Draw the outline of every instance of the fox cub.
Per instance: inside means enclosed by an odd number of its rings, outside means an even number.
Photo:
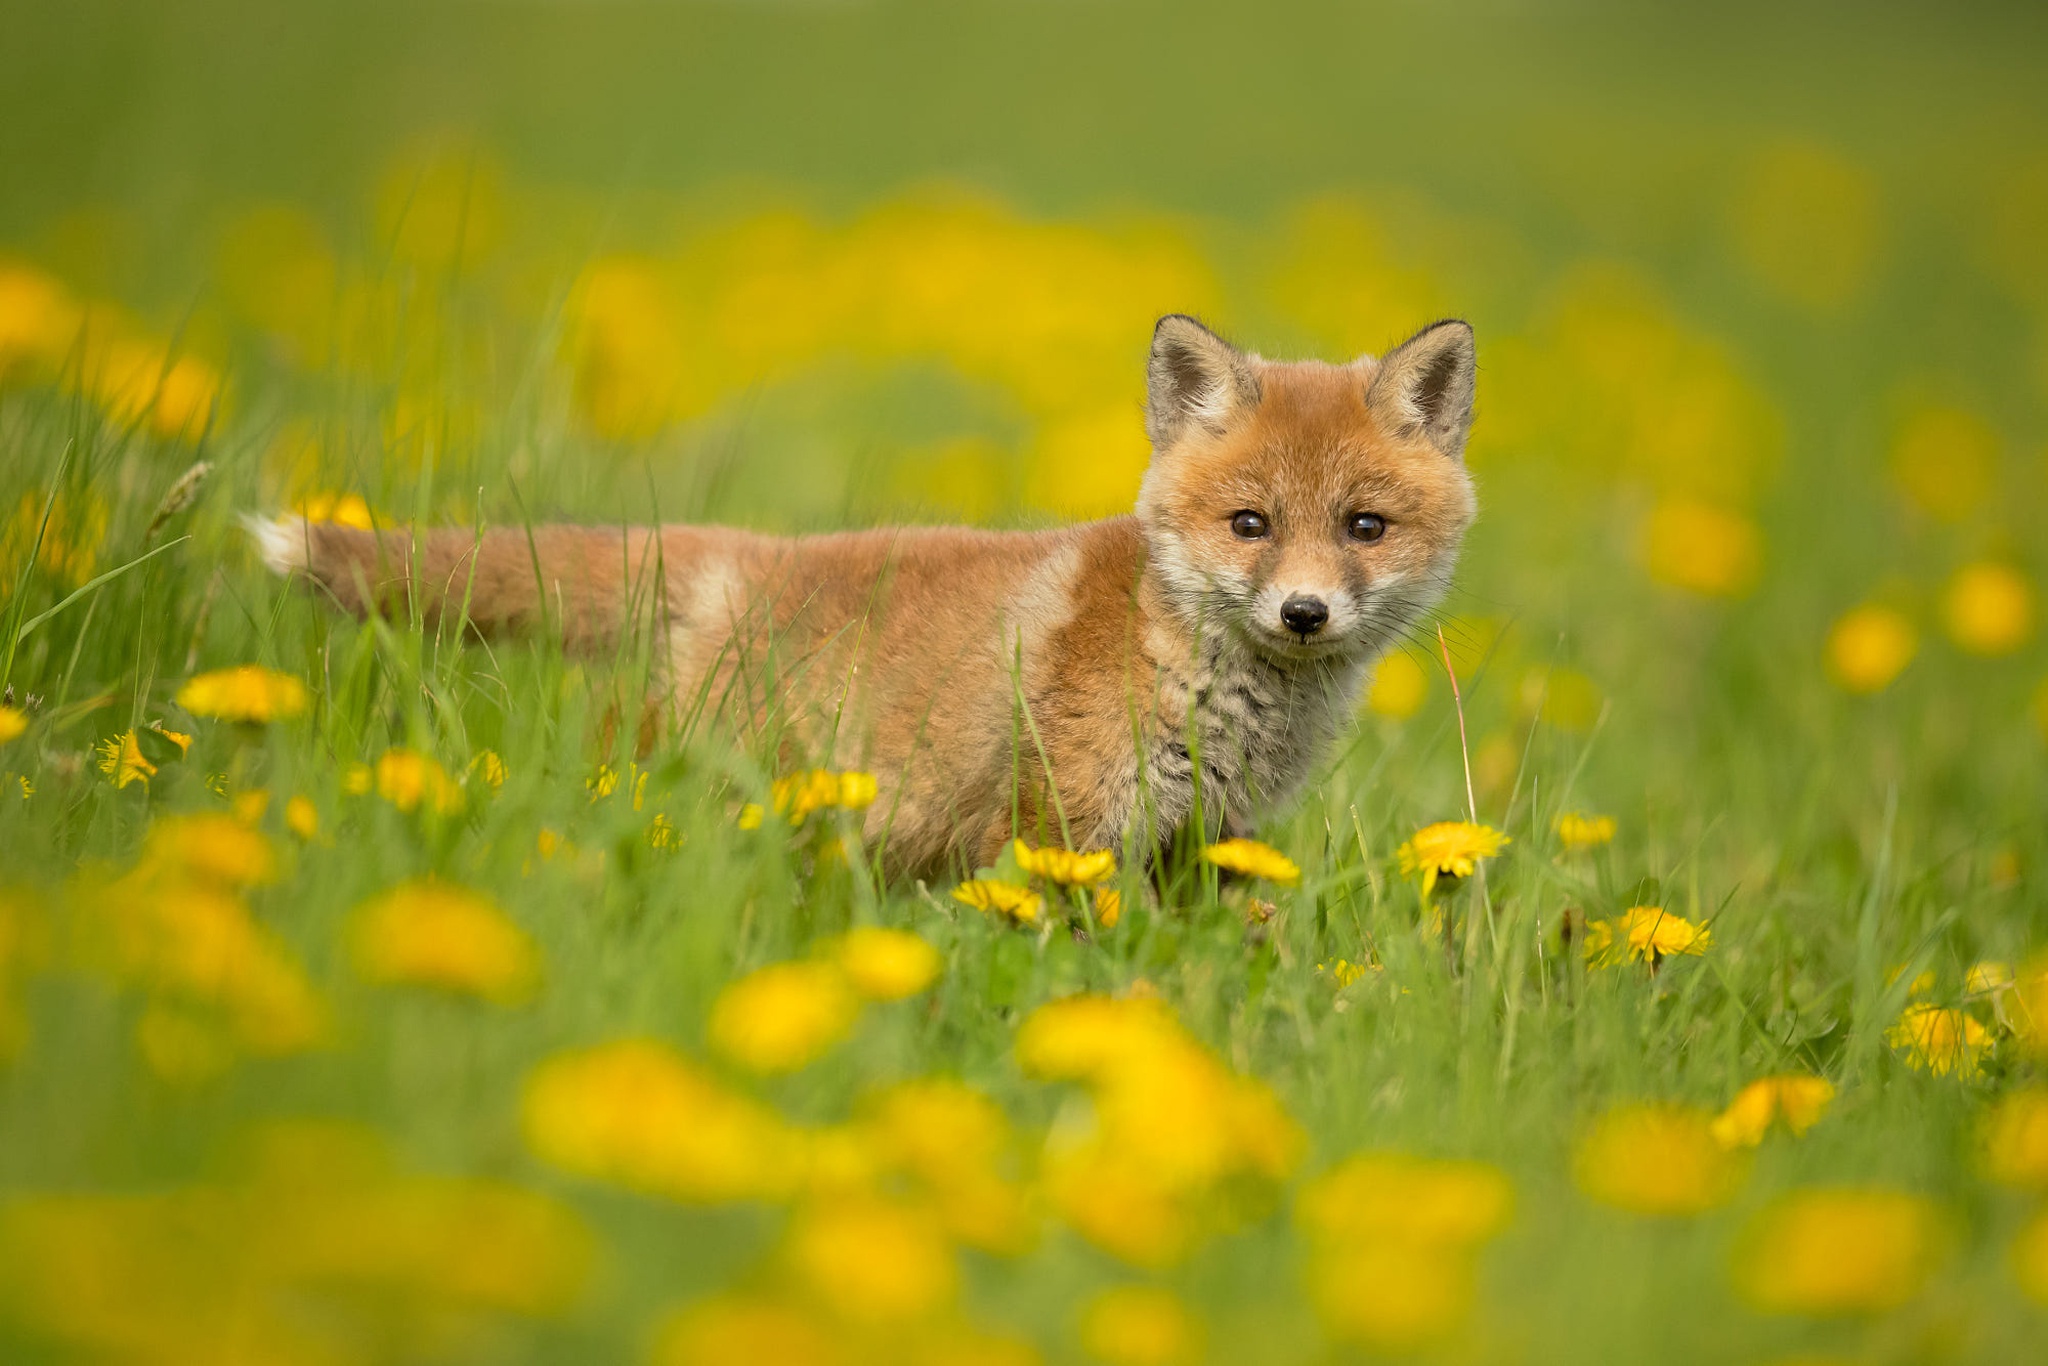
[[[374,532],[295,519],[254,524],[262,556],[277,573],[302,575],[350,613],[411,610],[485,634],[525,628],[560,632],[569,648],[599,649],[645,620],[656,629],[663,704],[676,716],[699,711],[779,750],[782,761],[871,769],[880,783],[864,832],[895,874],[933,877],[991,862],[1011,835],[1149,858],[1200,817],[1201,837],[1236,831],[1296,791],[1349,716],[1371,661],[1444,593],[1476,500],[1463,460],[1476,380],[1472,330],[1461,321],[1437,322],[1379,360],[1279,363],[1237,350],[1190,317],[1160,319],[1149,354],[1146,424],[1153,454],[1132,516],[1028,533],[917,526],[784,538],[707,525],[627,530],[572,526]]]

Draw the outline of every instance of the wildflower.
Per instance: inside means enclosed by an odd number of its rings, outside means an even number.
[[[1883,1312],[1905,1303],[1921,1291],[1941,1253],[1942,1223],[1938,1209],[1925,1197],[1888,1189],[1817,1188],[1794,1191],[1773,1201],[1752,1219],[1737,1247],[1733,1276],[1738,1294],[1761,1312],[1823,1316]]]
[[[2048,1191],[2048,1089],[2037,1087],[2011,1092],[1996,1104],[1984,1122],[1982,1151],[1985,1173],[1992,1179],[2008,1186]]]
[[[232,817],[210,814],[164,817],[153,826],[144,844],[144,858],[149,868],[231,888],[267,883],[275,877],[275,860],[269,841],[259,832]]]
[[[35,564],[67,587],[80,587],[93,576],[108,528],[109,512],[106,502],[89,493],[79,498],[64,490],[51,500],[45,490],[28,489],[21,494],[13,516],[0,534],[0,580],[11,592],[35,552]]]
[[[649,823],[646,832],[646,839],[649,846],[657,850],[671,851],[680,847],[682,843],[682,837],[666,813],[657,812]]]
[[[2011,1023],[2021,1043],[2036,1056],[2048,1055],[2048,957],[2037,957],[2022,969],[2017,979],[2008,1005]]]
[[[292,512],[312,523],[332,524],[363,530],[374,530],[375,521],[366,500],[360,495],[352,493],[314,492],[301,497],[292,504]]]
[[[1120,999],[1086,993],[1051,1002],[1034,1010],[1018,1030],[1014,1049],[1025,1074],[1049,1080],[1108,1081],[1121,1069],[1142,1068],[1153,1055],[1179,1046],[1182,1031],[1169,1010],[1153,998]]]
[[[24,734],[28,727],[28,718],[24,712],[12,706],[0,704],[0,745],[15,739]]]
[[[1763,555],[1763,533],[1751,519],[1735,511],[1702,502],[1675,498],[1657,504],[1640,531],[1639,550],[1649,574],[1658,582],[1704,596],[1737,598],[1750,592],[1760,575]]]
[[[508,769],[502,758],[493,750],[483,749],[476,754],[469,765],[468,773],[494,791],[502,788],[509,775]]]
[[[1589,961],[1597,966],[1610,966],[1629,961],[1648,961],[1655,967],[1665,957],[1677,955],[1702,956],[1712,944],[1711,930],[1658,907],[1633,907],[1617,918],[1590,921],[1585,928],[1585,948]]]
[[[1829,678],[1844,691],[1857,695],[1868,695],[1882,691],[1891,684],[1913,659],[1918,649],[1917,633],[1909,620],[1895,609],[1876,604],[1866,604],[1853,608],[1837,620],[1829,632],[1824,653]]]
[[[1613,1109],[1595,1121],[1577,1143],[1573,1175],[1582,1192],[1597,1202],[1637,1214],[1666,1217],[1694,1215],[1723,1204],[1734,1195],[1744,1176],[1743,1161],[1716,1140],[1710,1115],[1690,1107],[1638,1103]]]
[[[2015,1237],[2009,1249],[2008,1260],[2012,1273],[2023,1292],[2038,1304],[2048,1306],[2048,1208],[2044,1208],[2033,1215]]]
[[[617,791],[621,780],[620,772],[609,764],[601,764],[586,783],[589,800],[594,803],[609,797]],[[632,776],[630,791],[632,810],[642,810],[645,798],[645,790],[650,774],[635,763],[629,765],[628,771]]]
[[[1119,889],[1108,887],[1096,887],[1092,894],[1092,904],[1097,923],[1104,929],[1113,929],[1120,921],[1123,898]]]
[[[974,879],[957,885],[950,894],[954,900],[982,911],[1004,915],[1015,923],[1030,925],[1039,922],[1043,911],[1044,901],[1042,896],[1026,887],[994,879]]]
[[[1912,1068],[1939,1076],[1957,1073],[1965,1077],[1979,1076],[1981,1056],[1990,1048],[1991,1038],[1984,1026],[1961,1010],[1924,1003],[1910,1004],[1886,1034],[1887,1042]]]
[[[2023,575],[2010,566],[1988,562],[1967,564],[1955,573],[1944,596],[1943,609],[1946,628],[1955,645],[1969,653],[1989,657],[2008,655],[2023,645],[2032,632],[2034,607],[2032,587]]]
[[[861,1003],[839,966],[822,962],[782,962],[763,967],[728,985],[714,1003],[707,1028],[713,1048],[735,1063],[757,1073],[793,1072],[809,1064],[850,1033]]]
[[[421,986],[479,997],[501,1005],[517,1005],[531,998],[539,985],[540,956],[531,938],[483,894],[438,881],[421,880],[405,883],[368,901],[352,914],[349,939],[356,970],[365,980],[380,984]]]
[[[1613,841],[1617,828],[1615,819],[1610,816],[1592,816],[1577,812],[1565,812],[1556,817],[1555,829],[1566,852],[1575,852],[1599,847]]]
[[[775,1302],[726,1294],[703,1301],[673,1316],[660,1330],[651,1358],[653,1366],[731,1366],[735,1363],[776,1363],[780,1366],[844,1366],[852,1359],[840,1345],[841,1333],[800,1308]]]
[[[1965,972],[1965,993],[1972,998],[1993,997],[2011,989],[2015,983],[2015,978],[2010,964],[1994,960],[1985,960],[1972,964]]]
[[[915,933],[876,926],[855,927],[834,944],[830,952],[857,994],[870,1001],[890,1001],[903,999],[925,990],[939,977],[944,962],[937,949]]]
[[[1374,714],[1394,720],[1405,720],[1415,715],[1427,699],[1430,678],[1421,665],[1407,653],[1396,651],[1383,657],[1376,666],[1372,683],[1366,694],[1366,705]]]
[[[1034,849],[1020,839],[1013,842],[1016,863],[1027,874],[1044,877],[1063,886],[1092,886],[1115,874],[1116,866],[1115,853],[1106,849],[1082,853],[1051,847]]]
[[[153,725],[137,730],[131,730],[102,742],[97,747],[99,770],[109,778],[118,790],[138,781],[147,786],[148,780],[158,772],[161,763],[183,756],[190,747],[191,736]]]
[[[1356,1154],[1303,1187],[1295,1204],[1295,1223],[1314,1244],[1325,1246],[1364,1241],[1397,1242],[1404,1246],[1471,1246],[1492,1239],[1506,1228],[1515,1207],[1513,1186],[1499,1169],[1483,1162],[1422,1158],[1395,1151]]]
[[[1712,1124],[1714,1136],[1725,1148],[1754,1147],[1761,1143],[1773,1119],[1781,1119],[1794,1136],[1801,1135],[1818,1122],[1836,1094],[1834,1086],[1824,1078],[1802,1075],[1764,1077],[1745,1086],[1725,1111]]]
[[[234,792],[230,798],[230,808],[235,819],[247,826],[254,826],[260,823],[269,808],[270,794],[266,789],[257,788]]]
[[[437,814],[447,814],[461,810],[463,800],[460,788],[434,759],[409,748],[400,747],[386,751],[368,772],[367,780],[379,796],[402,812],[410,813],[423,806]]]
[[[309,698],[305,686],[298,678],[253,664],[197,675],[186,682],[175,696],[179,705],[195,715],[254,724],[296,716],[305,710]]]
[[[800,825],[812,812],[832,808],[858,810],[872,804],[878,794],[878,782],[872,773],[815,769],[777,778],[771,789],[771,802],[774,810],[792,825]],[[757,828],[761,816],[754,815],[750,825],[747,810],[742,808],[742,828]]]
[[[1505,834],[1483,825],[1469,822],[1439,822],[1420,829],[1396,851],[1403,874],[1421,872],[1423,894],[1427,897],[1440,879],[1468,877],[1473,874],[1479,861],[1496,856],[1510,840]]]
[[[1331,1249],[1313,1259],[1308,1272],[1310,1296],[1319,1317],[1331,1336],[1386,1354],[1408,1354],[1442,1339],[1466,1319],[1476,1294],[1476,1272],[1471,1252],[1461,1248],[1414,1248],[1395,1243],[1364,1242]]]
[[[1239,837],[1208,845],[1203,852],[1203,858],[1217,867],[1244,875],[1288,885],[1298,883],[1301,870],[1293,861],[1276,849],[1255,840]]]
[[[1328,976],[1340,991],[1366,976],[1375,969],[1369,964],[1356,964],[1341,958],[1333,964],[1318,963],[1315,968],[1317,976]]]
[[[1077,1325],[1080,1344],[1089,1355],[1111,1366],[1178,1366],[1199,1361],[1203,1356],[1205,1334],[1201,1322],[1175,1294],[1161,1287],[1123,1284],[1095,1293],[1083,1308]]]
[[[765,808],[759,803],[747,803],[742,806],[737,821],[737,827],[742,830],[757,830],[762,826],[765,815]]]
[[[287,829],[302,840],[312,840],[318,831],[319,819],[317,808],[310,799],[302,795],[294,795],[285,804],[285,822]]]
[[[812,1294],[840,1318],[873,1324],[902,1323],[922,1318],[952,1299],[957,1290],[958,1271],[944,1233],[928,1215],[901,1204],[867,1197],[828,1201],[799,1213],[788,1235],[786,1256]]]
[[[776,1198],[788,1192],[796,1170],[796,1139],[773,1111],[722,1087],[674,1049],[652,1040],[628,1039],[554,1055],[535,1068],[525,1082],[521,1118],[528,1145],[539,1157],[566,1171],[681,1200],[707,1202]]]

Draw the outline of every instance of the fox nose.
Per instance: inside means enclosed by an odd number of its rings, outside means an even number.
[[[1280,612],[1282,622],[1290,632],[1306,637],[1319,631],[1329,620],[1329,609],[1322,599],[1307,595],[1297,594],[1286,599],[1282,605]]]

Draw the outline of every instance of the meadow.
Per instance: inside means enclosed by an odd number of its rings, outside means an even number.
[[[1291,34],[1203,5],[1162,39],[1160,6],[615,6],[308,12],[259,34],[237,4],[12,16],[48,60],[0,93],[0,147],[25,174],[0,208],[0,1348],[15,1362],[919,1362],[2013,1362],[2048,1342],[2048,439],[2048,121],[2034,20],[1786,17],[1769,54],[1697,29],[1503,17],[1472,48],[1474,99],[1390,149],[1368,144],[1428,87],[1396,54],[1438,38],[1437,17],[1290,3]],[[655,664],[644,632],[599,656],[336,612],[258,565],[241,517],[289,512],[358,525],[718,520],[783,532],[931,520],[1023,527],[1127,511],[1144,468],[1143,359],[1153,319],[1177,310],[1271,356],[1376,353],[1441,315],[1478,328],[1480,513],[1454,595],[1377,673],[1339,750],[1249,849],[1182,848],[1159,870],[1025,846],[941,885],[891,883],[853,835],[876,788],[857,751],[781,759],[687,713],[638,731]],[[1154,125],[1155,58],[1243,83],[1244,100]],[[650,121],[729,137],[611,137]]]

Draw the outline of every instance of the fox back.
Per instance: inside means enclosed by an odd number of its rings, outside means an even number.
[[[1461,322],[1436,323],[1385,356],[1338,364],[1273,362],[1235,349],[1192,319],[1173,314],[1157,324],[1149,359],[1146,425],[1154,450],[1134,515],[1033,533],[910,527],[782,539],[721,527],[362,530],[295,519],[253,524],[264,558],[277,572],[299,574],[348,612],[408,611],[485,635],[524,629],[556,631],[572,649],[602,649],[637,619],[660,637],[658,705],[673,718],[711,716],[787,768],[818,763],[873,770],[880,786],[864,831],[892,872],[930,877],[991,862],[1012,834],[1078,849],[1117,847],[1145,859],[1183,833],[1238,833],[1297,792],[1351,713],[1370,663],[1445,592],[1476,501],[1463,461],[1475,376],[1471,330]]]

